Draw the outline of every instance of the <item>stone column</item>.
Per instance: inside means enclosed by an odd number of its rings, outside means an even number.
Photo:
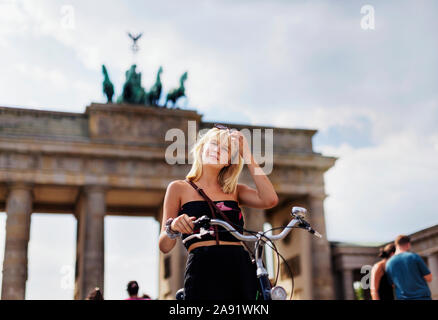
[[[169,253],[171,256],[171,275],[169,281],[171,292],[170,298],[173,300],[176,299],[175,294],[179,289],[183,288],[184,284],[184,275],[188,254],[186,249],[182,243],[181,239],[178,239],[176,244],[171,253]]]
[[[247,207],[243,207],[242,209],[245,223],[245,228],[254,231],[263,231],[263,225],[266,221],[265,210],[263,209],[251,208]]]
[[[76,270],[75,293],[75,299],[84,299],[93,288],[98,287],[104,292],[104,217],[106,212],[105,193],[105,189],[100,186],[87,186],[82,190],[77,207],[76,214],[78,222],[77,226],[77,253]]]
[[[265,209],[250,208],[248,207],[243,207],[242,210],[243,215],[245,224],[244,227],[245,229],[253,231],[263,231],[263,225],[266,221]],[[255,242],[246,242],[247,245],[251,250],[253,253],[254,243]],[[236,241],[238,241],[237,238]]]
[[[310,194],[308,199],[309,203],[309,214],[307,220],[313,228],[324,236],[320,239],[315,237],[311,240],[312,254],[312,271],[313,293],[313,299],[334,299],[334,288],[333,275],[331,263],[331,254],[330,245],[327,238],[326,232],[323,202],[326,196],[322,194]]]
[[[428,256],[428,260],[429,268],[431,272],[432,276],[432,282],[430,283],[429,284],[432,296],[432,299],[437,300],[438,300],[438,253],[431,254],[433,255]]]
[[[343,269],[342,272],[343,282],[344,300],[355,300],[355,297],[353,285],[353,270],[351,269]]]
[[[27,266],[28,268],[28,245],[30,229],[30,222],[33,199],[32,186],[24,184],[11,185],[7,198],[6,211],[7,215],[6,228],[6,235],[3,268],[2,295],[2,300],[21,300],[25,299],[25,292],[28,273]]]
[[[300,252],[302,263],[303,291],[302,298],[308,300],[313,300],[313,280],[312,268],[313,264],[312,249],[312,242],[314,240],[312,235],[304,231],[300,230],[299,235],[301,242],[301,248]]]

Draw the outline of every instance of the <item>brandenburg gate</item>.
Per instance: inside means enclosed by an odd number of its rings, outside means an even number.
[[[166,188],[170,181],[184,178],[191,164],[168,164],[165,160],[166,148],[172,143],[164,138],[169,129],[178,128],[188,135],[188,121],[195,121],[197,129],[211,128],[213,123],[202,121],[202,115],[193,110],[172,109],[140,105],[91,103],[82,114],[4,107],[0,107],[0,211],[7,212],[5,247],[1,299],[24,299],[27,279],[29,231],[32,213],[73,214],[77,220],[77,236],[74,299],[82,299],[96,286],[104,288],[104,219],[106,215],[137,216],[154,217],[161,223],[163,201]],[[262,230],[263,222],[270,222],[272,226],[283,226],[290,218],[290,209],[294,204],[309,208],[309,221],[315,229],[326,235],[323,203],[325,196],[323,174],[335,164],[335,158],[327,157],[313,151],[312,136],[317,132],[313,130],[250,126],[228,122],[229,127],[251,130],[261,129],[262,136],[265,129],[273,129],[274,152],[273,169],[269,176],[280,198],[279,204],[274,208],[267,210],[243,208],[248,229]],[[311,299],[334,299],[330,246],[326,237],[318,239],[300,229],[276,245],[294,270],[295,287],[294,294],[296,298]],[[180,242],[168,255],[160,254],[159,299],[174,299],[176,290],[182,287],[186,252]],[[255,187],[246,167],[239,181]],[[288,288],[290,281],[288,273],[282,271],[279,278]],[[158,241],[158,235],[150,234],[151,240]]]

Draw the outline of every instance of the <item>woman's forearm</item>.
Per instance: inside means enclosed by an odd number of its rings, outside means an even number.
[[[165,232],[162,232],[160,235],[159,242],[159,246],[160,250],[164,253],[167,253],[171,251],[175,245],[178,238],[176,239],[171,239],[167,236]]]
[[[278,197],[272,184],[268,177],[266,175],[257,163],[252,155],[250,155],[245,162],[246,163],[256,185],[259,196],[259,198],[265,202],[273,207],[278,203]]]

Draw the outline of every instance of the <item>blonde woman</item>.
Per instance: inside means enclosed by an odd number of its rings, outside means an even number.
[[[204,215],[211,216],[211,211],[207,201],[199,194],[195,187],[202,189],[205,193],[233,224],[236,229],[242,229],[244,223],[240,206],[265,209],[274,207],[278,202],[278,197],[270,181],[254,160],[245,137],[241,132],[220,125],[216,125],[199,138],[191,151],[194,162],[185,180],[176,180],[169,184],[164,198],[162,228],[159,240],[159,248],[164,253],[168,253],[175,246],[179,232],[185,238],[194,232],[193,221]],[[257,292],[256,266],[252,262],[249,255],[238,239],[221,227],[217,227],[214,235],[207,235],[200,239],[194,239],[187,242],[188,257],[184,277],[185,300],[215,300],[234,299],[255,300]],[[238,183],[238,179],[245,163],[254,179],[257,189]]]

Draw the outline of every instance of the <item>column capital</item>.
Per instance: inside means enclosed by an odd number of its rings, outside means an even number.
[[[437,247],[433,247],[420,251],[415,252],[421,256],[428,257],[428,258],[431,257],[438,256],[438,249]]]
[[[87,193],[92,192],[102,192],[106,193],[106,192],[109,188],[109,187],[105,185],[101,185],[91,184],[89,185],[85,185],[82,187],[83,191]]]
[[[433,251],[433,249],[427,252],[427,255],[426,255],[428,258],[433,257],[438,257],[438,248],[435,248]]]
[[[343,265],[339,266],[339,268],[337,268],[337,271],[344,272],[348,272],[353,271],[358,268],[356,268],[352,266],[341,266]]]
[[[28,182],[8,182],[6,183],[7,189],[12,190],[19,189],[32,190],[34,186],[34,183]]]
[[[31,192],[32,200],[34,197],[34,193],[33,191],[34,187],[34,183],[28,182],[7,182],[6,185],[6,196],[7,198],[11,191],[20,190],[29,191]]]
[[[311,193],[308,193],[309,200],[310,199],[314,199],[323,201],[324,200],[328,197],[328,195],[324,193],[316,192],[318,193],[309,192]]]

